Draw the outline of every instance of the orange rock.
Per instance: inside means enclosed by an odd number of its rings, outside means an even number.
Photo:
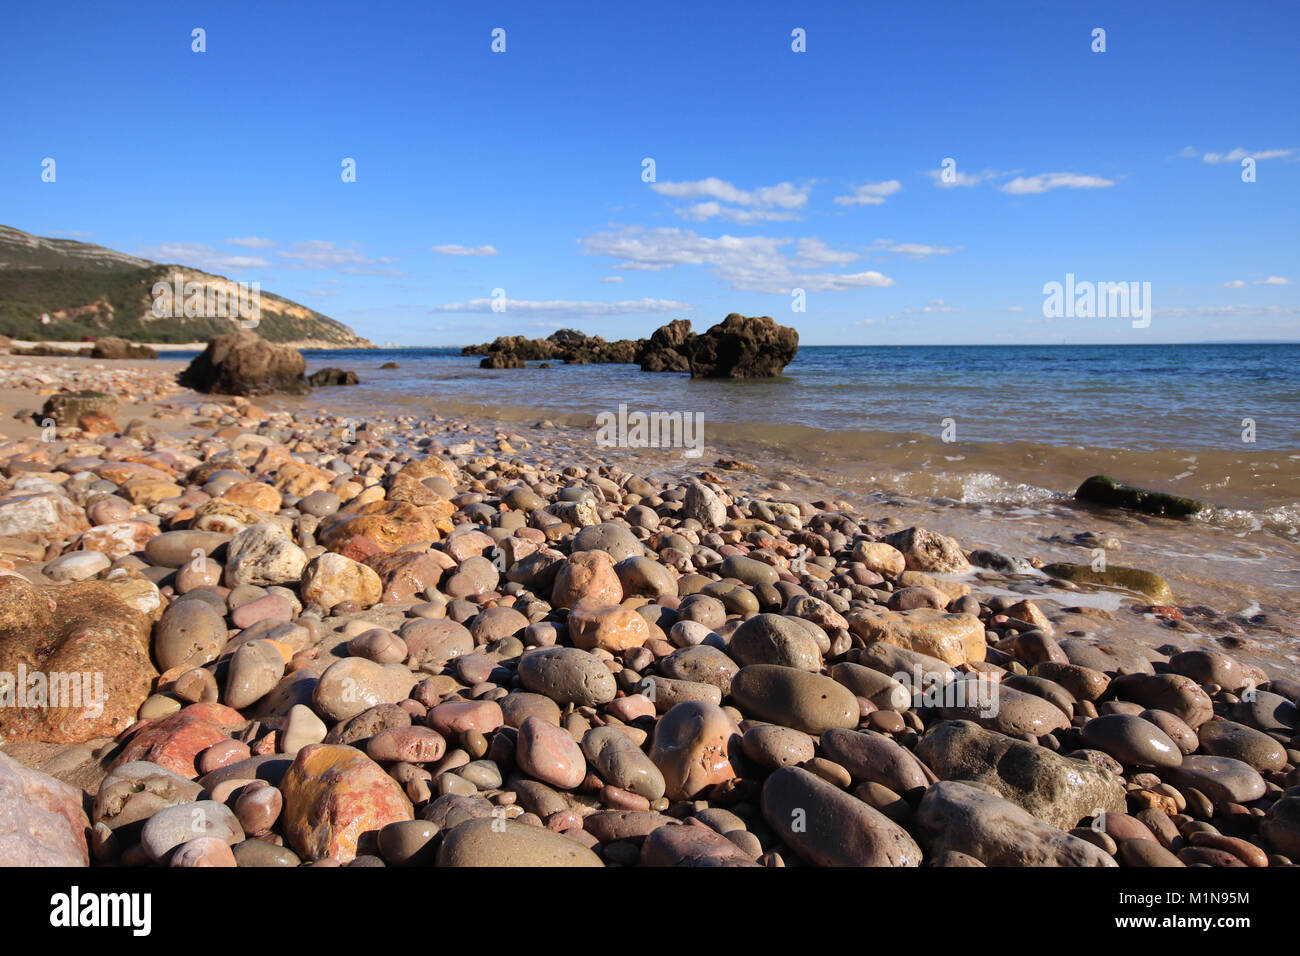
[[[279,786],[284,797],[283,830],[291,846],[301,857],[314,861],[330,857],[347,863],[356,857],[358,841],[363,833],[377,831],[388,824],[413,818],[412,806],[399,784],[376,763],[359,750],[350,746],[313,744],[299,751]]]
[[[568,630],[574,646],[587,651],[599,648],[615,654],[633,647],[641,647],[650,637],[649,628],[645,620],[633,609],[624,605],[603,606],[583,599],[573,606],[568,617]]]
[[[113,764],[114,767],[137,760],[148,760],[189,779],[196,779],[199,775],[194,761],[197,755],[211,745],[231,736],[230,731],[245,724],[244,718],[234,709],[216,703],[195,703],[187,706],[175,714],[146,726],[133,735]]]
[[[316,491],[328,490],[336,477],[335,473],[297,462],[291,461],[280,466],[276,472],[274,487],[279,491],[303,497]]]
[[[384,551],[393,551],[404,545],[418,542],[439,540],[441,535],[435,523],[420,509],[408,503],[383,500],[350,507],[322,520],[318,541],[329,550],[338,551],[351,539],[360,536],[369,538]]]
[[[282,493],[272,486],[260,481],[249,481],[236,484],[227,489],[221,498],[246,507],[269,513],[278,512],[282,505]]]
[[[688,701],[676,705],[662,716],[655,730],[650,759],[663,774],[666,785],[666,796],[673,800],[690,800],[707,787],[735,778],[736,772],[730,760],[731,749],[739,744],[740,730],[729,715],[718,706],[704,701]]]
[[[421,482],[428,477],[441,476],[454,486],[459,480],[457,469],[450,463],[435,457],[430,457],[407,463],[394,478],[410,478],[417,482]]]
[[[552,593],[552,604],[557,607],[571,607],[580,600],[593,601],[603,605],[617,604],[623,600],[623,589],[614,567],[613,559],[608,553],[601,551],[586,551],[571,555],[557,573]]]

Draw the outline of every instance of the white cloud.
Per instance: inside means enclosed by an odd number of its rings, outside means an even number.
[[[1001,186],[1001,191],[1015,195],[1036,194],[1059,188],[1077,189],[1082,188],[1104,188],[1114,185],[1114,181],[1095,176],[1062,172],[1037,174],[1029,177],[1018,177]]]
[[[920,314],[951,313],[958,310],[941,299],[937,299],[931,301],[922,307],[906,307],[901,311],[906,314]]]
[[[1208,164],[1237,163],[1246,158],[1261,160],[1288,157],[1297,151],[1293,149],[1277,149],[1249,151],[1239,147],[1225,153],[1206,152],[1202,157],[1203,161]],[[1188,155],[1185,149],[1182,155]],[[1195,156],[1195,150],[1191,155]]]
[[[253,249],[260,249],[269,248],[275,246],[276,242],[270,239],[257,237],[244,237],[242,238],[233,238],[225,240],[227,244]]]
[[[823,271],[827,266],[844,265],[858,258],[858,254],[834,249],[815,237],[804,238],[755,236],[741,237],[727,235],[711,238],[677,228],[646,229],[631,226],[620,230],[598,233],[578,240],[587,254],[607,256],[618,261],[612,268],[657,271],[682,266],[702,266],[733,289],[785,295],[796,287],[811,292],[891,286],[895,280],[873,270],[847,274]]]
[[[1024,311],[1023,306],[1009,306],[1006,311],[1014,313],[1019,313]]]
[[[491,245],[483,245],[475,247],[468,247],[457,244],[432,245],[431,251],[442,255],[479,257],[486,256],[494,256],[498,254],[497,250]]]
[[[878,241],[878,247],[883,251],[920,258],[924,258],[933,255],[946,255],[951,253],[953,249],[941,246],[916,243],[893,243],[888,240]]]
[[[959,170],[954,170],[952,181],[945,181],[943,177],[944,169],[926,170],[927,175],[932,179],[937,187],[947,189],[961,187],[973,187],[1009,173],[992,169],[985,169],[975,173],[969,173]]]
[[[1236,279],[1224,283],[1224,288],[1231,289],[1238,289],[1244,287],[1246,283],[1242,280]]]
[[[720,218],[742,224],[763,221],[791,221],[799,218],[795,210],[803,209],[807,204],[812,184],[799,186],[786,182],[753,190],[744,190],[727,181],[712,176],[703,180],[653,183],[650,187],[659,194],[674,199],[699,201],[675,210],[678,214],[691,221],[706,221],[713,218]]]
[[[598,281],[602,283],[622,283],[626,281],[624,276],[611,275],[600,278]]]
[[[339,289],[314,289],[312,290],[308,290],[307,295],[315,297],[325,297],[339,295]]]
[[[572,316],[598,316],[693,311],[692,307],[685,303],[662,299],[644,299],[607,302],[576,300],[505,300],[505,314]],[[492,307],[498,300],[481,298],[464,302],[450,303],[435,307],[431,311],[437,313],[490,313],[497,311]]]
[[[807,185],[797,187],[788,181],[772,186],[749,191],[739,189],[729,182],[711,176],[703,180],[691,181],[654,183],[650,187],[659,194],[678,199],[693,199],[710,198],[742,206],[773,207],[789,209],[798,209],[806,206],[811,187]]]
[[[138,250],[137,254],[157,262],[187,266],[211,273],[222,274],[252,269],[266,268],[269,264],[267,260],[258,256],[244,256],[222,252],[204,244],[191,242],[172,242]]]
[[[720,218],[740,224],[746,224],[763,221],[794,221],[800,218],[795,212],[767,209],[752,209],[724,206],[715,201],[707,201],[674,210],[677,214],[688,220],[700,222],[715,218]]]
[[[1170,318],[1195,317],[1241,318],[1248,317],[1280,317],[1300,315],[1300,306],[1288,306],[1246,304],[1242,303],[1228,306],[1215,306],[1180,308],[1157,308],[1153,310],[1155,316]]]
[[[287,268],[296,269],[319,270],[333,269],[346,274],[397,276],[402,274],[396,270],[376,268],[381,265],[393,263],[399,260],[389,257],[370,258],[364,255],[354,242],[348,247],[341,247],[327,240],[310,240],[293,244],[292,250],[276,252],[278,256],[291,261]]]
[[[847,195],[835,197],[834,202],[841,206],[864,205],[880,205],[886,203],[886,197],[894,195],[903,189],[898,179],[873,183],[868,183],[853,187],[853,191]]]
[[[1270,276],[1264,279],[1255,281],[1254,284],[1259,285],[1282,286],[1291,284],[1288,278],[1277,276]]]

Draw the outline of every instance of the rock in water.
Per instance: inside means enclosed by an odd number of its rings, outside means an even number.
[[[1126,485],[1111,477],[1103,475],[1095,475],[1085,480],[1075,492],[1074,499],[1114,507],[1119,507],[1159,516],[1178,517],[1189,517],[1209,507],[1198,500],[1165,492],[1153,491]]]
[[[779,325],[770,317],[747,317],[733,313],[690,342],[689,364],[692,377],[713,378],[764,378],[778,376],[795,357],[798,349],[798,334],[795,329]]]
[[[1147,596],[1155,604],[1174,604],[1174,596],[1167,582],[1157,574],[1144,570],[1109,564],[1104,570],[1094,570],[1091,566],[1065,563],[1053,563],[1042,567],[1043,572],[1052,577],[1078,584],[1087,584],[1124,589]]]
[[[689,352],[690,344],[697,336],[692,333],[690,320],[676,319],[655,331],[637,357],[642,371],[655,372],[690,372]]]
[[[90,862],[86,836],[90,824],[83,809],[83,795],[80,790],[22,765],[0,751],[0,865],[11,867],[45,866],[84,867]]]
[[[289,346],[273,344],[249,330],[214,337],[202,353],[192,361],[179,377],[180,385],[202,392],[239,396],[252,396],[278,392],[301,393],[306,390],[305,361],[297,350]]]
[[[313,373],[308,378],[308,382],[312,387],[347,386],[360,384],[358,376],[353,372],[334,367],[326,367]]]

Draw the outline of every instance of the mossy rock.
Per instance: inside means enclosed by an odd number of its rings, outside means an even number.
[[[1095,475],[1085,480],[1075,492],[1074,499],[1114,507],[1119,507],[1159,516],[1172,517],[1190,517],[1209,507],[1204,503],[1192,498],[1125,485],[1114,478],[1104,475]]]
[[[1167,582],[1160,576],[1150,571],[1113,565],[1108,566],[1103,570],[1095,570],[1092,566],[1063,563],[1055,563],[1044,566],[1041,570],[1049,576],[1072,583],[1124,589],[1150,598],[1153,604],[1173,604],[1175,599]]]

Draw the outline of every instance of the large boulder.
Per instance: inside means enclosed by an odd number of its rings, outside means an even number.
[[[300,353],[290,346],[273,344],[250,330],[213,337],[204,351],[180,374],[180,385],[202,392],[239,396],[263,395],[276,392],[303,393],[308,387],[305,377],[305,361]]]
[[[795,357],[798,349],[798,334],[795,329],[779,325],[770,317],[747,317],[733,313],[691,342],[689,359],[692,377],[711,378],[764,378],[778,376]]]
[[[1010,801],[1001,798],[980,786],[948,780],[934,785],[928,789],[917,810],[920,837],[932,859],[950,851],[966,854],[989,866],[1113,867],[1117,865],[1112,857],[1095,845],[1043,822]]]
[[[1062,756],[1049,749],[982,728],[970,720],[940,722],[927,732],[916,748],[916,756],[942,780],[952,780],[985,785],[1045,823],[1064,831],[1074,827],[1085,817],[1105,813],[1123,813],[1126,809],[1123,779],[1084,760]]]
[[[90,825],[83,806],[83,795],[78,789],[27,767],[0,752],[0,866],[11,867],[50,866],[83,867],[89,864],[87,837]]]
[[[90,580],[42,590],[19,576],[0,577],[0,743],[22,741],[71,743],[116,736],[133,721],[157,674],[149,655],[151,623],[148,617],[124,603],[110,584]]]

